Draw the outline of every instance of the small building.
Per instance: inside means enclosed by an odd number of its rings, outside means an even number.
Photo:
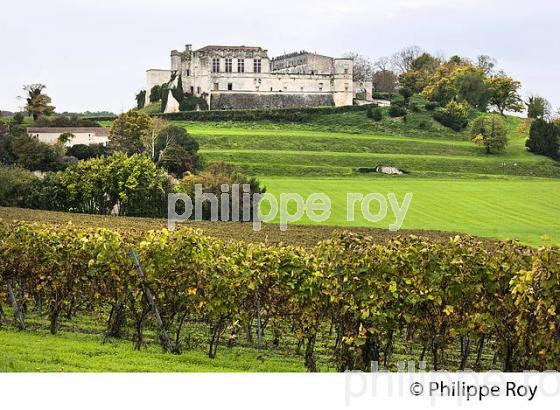
[[[109,138],[109,128],[105,127],[29,127],[27,130],[28,135],[37,139],[42,142],[53,144],[57,143],[60,136],[65,133],[71,133],[74,137],[64,145],[69,146],[80,144],[90,145],[95,144],[100,144],[107,145]]]

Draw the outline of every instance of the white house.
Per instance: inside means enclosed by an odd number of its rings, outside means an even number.
[[[79,144],[91,145],[94,144],[100,144],[107,145],[109,138],[109,128],[103,127],[31,127],[27,129],[28,135],[37,139],[42,142],[53,144],[57,142],[60,135],[64,133],[71,133],[74,137],[69,142],[64,145],[71,146]]]

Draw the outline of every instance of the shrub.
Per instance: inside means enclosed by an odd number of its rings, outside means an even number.
[[[407,110],[405,108],[398,105],[391,105],[389,109],[389,113],[390,117],[401,117],[406,115],[407,114]]]
[[[381,121],[383,118],[383,114],[381,108],[380,108],[376,106],[373,106],[369,108],[367,112],[367,116],[375,121]]]
[[[150,91],[150,95],[149,99],[151,103],[154,103],[160,101],[162,97],[162,86],[158,85],[154,85],[151,89]]]
[[[384,92],[373,92],[372,94],[372,98],[375,99],[390,101],[392,99],[393,95],[392,93]]]
[[[14,166],[8,166],[0,165],[0,206],[16,206],[25,207],[29,206],[26,202],[26,198],[30,191],[33,181],[37,179],[30,171]]]
[[[195,96],[187,92],[180,103],[179,107],[180,111],[194,111],[198,108],[200,110],[208,110],[208,105],[205,99],[200,97]]]
[[[409,109],[413,112],[420,112],[420,108],[419,108],[417,103],[410,103],[409,105]]]
[[[437,102],[434,101],[430,101],[425,104],[425,109],[429,111],[433,111],[440,106],[439,105]]]
[[[418,128],[421,129],[428,129],[429,127],[429,123],[427,121],[423,120],[418,124]]]
[[[403,97],[405,104],[408,104],[409,101],[411,96],[413,95],[413,93],[411,89],[407,87],[403,87],[399,89],[399,94]]]
[[[23,123],[24,121],[24,114],[21,112],[16,112],[12,118],[12,120],[14,124],[19,125]]]
[[[67,149],[67,155],[72,156],[80,160],[85,160],[105,155],[105,147],[101,144],[94,144],[90,145],[82,144],[77,144],[72,146]]]
[[[206,169],[197,175],[187,175],[181,181],[178,190],[182,192],[186,192],[191,198],[195,198],[195,186],[198,184],[202,185],[203,193],[213,193],[218,199],[218,213],[221,213],[222,205],[221,203],[222,197],[221,185],[228,184],[231,188],[233,184],[238,184],[241,191],[243,185],[248,184],[250,188],[249,192],[251,196],[256,193],[266,193],[266,188],[260,186],[260,182],[254,177],[249,178],[236,170],[234,165],[220,161],[212,163]],[[212,215],[209,201],[203,202],[202,219],[209,220],[214,216],[215,219],[218,215]],[[238,209],[243,210],[243,200],[244,190],[239,192],[238,198]],[[229,210],[233,209],[233,205],[234,195],[229,195]],[[250,204],[250,209],[251,221],[253,214],[253,202],[251,199]]]
[[[444,108],[438,110],[433,113],[433,118],[443,125],[456,131],[460,131],[467,127],[470,111],[470,105],[467,103],[459,103],[451,100]]]
[[[369,109],[366,104],[361,106],[321,107],[292,108],[282,109],[248,110],[223,110],[201,111],[187,111],[175,113],[159,113],[154,115],[167,120],[202,121],[260,121],[283,122],[290,122],[301,123],[309,120],[316,115],[363,111]]]

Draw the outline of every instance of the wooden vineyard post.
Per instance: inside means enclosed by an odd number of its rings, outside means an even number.
[[[170,353],[174,353],[175,349],[164,326],[163,322],[160,315],[158,307],[153,297],[153,295],[148,285],[137,254],[135,250],[131,249],[129,253],[137,269],[138,274],[141,280],[144,294],[154,314],[156,319],[156,323],[160,331],[161,335],[161,339],[165,350]]]

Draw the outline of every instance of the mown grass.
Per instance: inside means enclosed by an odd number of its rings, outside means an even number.
[[[312,193],[320,192],[328,194],[332,202],[332,212],[328,220],[322,223],[331,225],[361,226],[386,228],[395,221],[390,208],[387,217],[378,223],[366,221],[356,205],[356,220],[347,221],[347,193],[380,193],[384,195],[395,192],[400,204],[406,193],[412,193],[413,197],[402,228],[451,231],[468,233],[479,236],[504,240],[512,239],[533,245],[543,245],[560,244],[560,224],[558,220],[560,213],[560,203],[554,199],[560,197],[560,180],[520,178],[486,179],[410,179],[400,176],[395,177],[388,176],[374,179],[362,178],[321,179],[299,178],[269,178],[263,179],[268,191],[278,197],[281,193],[294,192],[300,193],[305,198]],[[372,213],[378,212],[375,201],[372,205]],[[305,216],[299,223],[312,223]],[[295,209],[291,203],[291,213]]]

